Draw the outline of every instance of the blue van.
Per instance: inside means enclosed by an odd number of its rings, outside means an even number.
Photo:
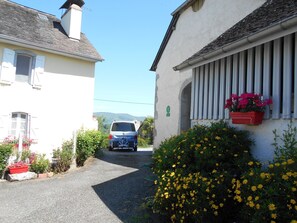
[[[137,151],[138,139],[138,133],[136,129],[136,122],[132,121],[113,121],[110,128],[109,141],[109,150],[111,151],[114,149],[132,149],[136,152]]]

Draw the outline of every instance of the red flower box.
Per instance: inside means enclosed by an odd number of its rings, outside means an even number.
[[[253,111],[249,112],[230,112],[230,115],[232,119],[232,123],[235,124],[244,124],[253,125],[257,125],[261,124],[263,119],[264,113],[265,112],[258,112]]]
[[[9,170],[10,174],[14,174],[28,172],[28,166],[22,166],[20,167],[9,167]]]

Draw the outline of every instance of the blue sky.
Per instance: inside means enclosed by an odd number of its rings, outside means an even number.
[[[85,4],[83,8],[83,15],[82,30],[94,46],[106,61],[96,63],[95,82],[94,107],[94,112],[102,112],[127,113],[138,116],[153,116],[154,112],[155,84],[155,73],[149,71],[172,17],[171,13],[185,1],[183,0],[149,0],[145,1],[133,0],[124,1],[120,0],[111,1],[109,0],[85,0]],[[63,11],[58,9],[67,0],[50,0],[46,1],[34,0],[13,0],[14,2],[45,12],[52,14],[60,18]]]

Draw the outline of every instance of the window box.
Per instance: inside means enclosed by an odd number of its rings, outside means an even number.
[[[10,174],[16,174],[21,173],[28,172],[28,166],[24,166],[26,165],[19,167],[9,167],[9,170]]]
[[[230,112],[230,115],[232,119],[232,123],[235,124],[244,124],[253,125],[257,125],[261,124],[263,119],[264,113],[265,112],[258,112],[253,111],[249,112]]]

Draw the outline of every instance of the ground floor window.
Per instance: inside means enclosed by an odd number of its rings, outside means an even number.
[[[13,113],[12,112],[11,123],[11,135],[17,137],[21,136],[20,135],[28,137],[28,114],[24,113],[17,112]]]

